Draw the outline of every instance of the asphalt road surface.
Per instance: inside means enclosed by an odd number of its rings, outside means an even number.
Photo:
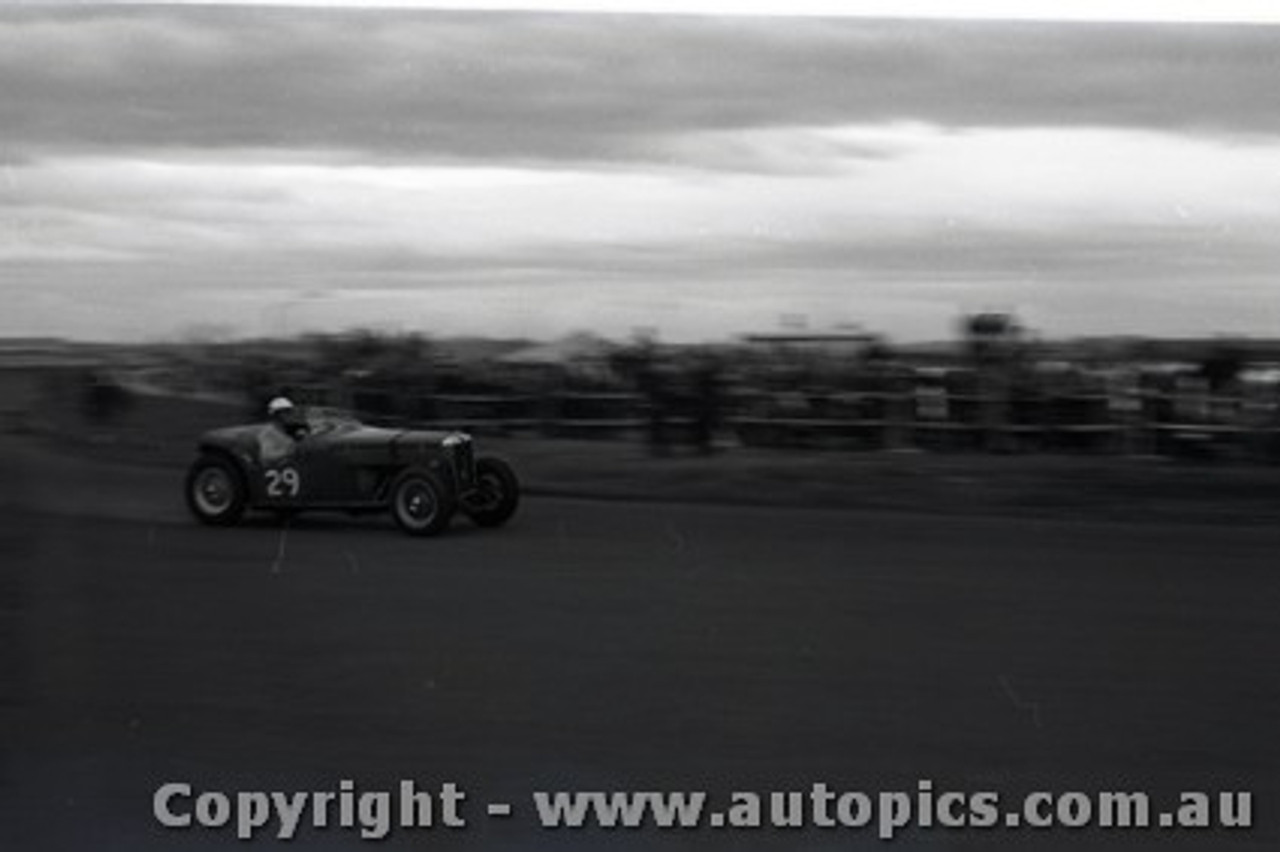
[[[152,794],[164,781],[188,781],[198,790],[334,790],[345,777],[368,789],[456,782],[478,812],[486,800],[512,803],[507,819],[471,814],[467,829],[399,831],[382,848],[431,849],[1275,849],[1280,841],[1280,529],[1140,526],[532,499],[508,529],[482,532],[461,523],[438,540],[410,540],[379,519],[303,518],[287,527],[261,521],[231,530],[203,529],[183,517],[177,472],[86,465],[22,452],[0,459],[3,478],[0,848],[18,850],[230,849],[243,847],[230,832],[164,830],[152,818]],[[909,830],[886,846],[866,830],[549,831],[537,828],[528,799],[533,790],[806,790],[818,780],[837,790],[914,790],[922,777],[939,789],[996,790],[1010,796],[1031,790],[1253,791],[1255,828],[1225,833],[1091,830]],[[290,849],[364,849],[354,831],[304,830]]]

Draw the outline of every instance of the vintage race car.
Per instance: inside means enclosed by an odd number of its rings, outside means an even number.
[[[368,426],[351,417],[329,410],[307,409],[288,430],[273,422],[215,429],[200,436],[198,457],[190,467],[185,484],[186,501],[193,515],[203,523],[224,526],[237,523],[247,509],[274,511],[285,516],[302,510],[331,509],[352,512],[389,512],[401,529],[412,535],[432,535],[446,528],[458,509],[480,526],[497,527],[508,521],[518,508],[519,483],[509,464],[495,457],[475,457],[471,437],[463,432],[390,429]]]

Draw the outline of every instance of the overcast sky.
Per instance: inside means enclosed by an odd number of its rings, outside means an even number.
[[[1280,27],[1227,25],[918,21],[155,6],[0,10],[0,334],[116,339],[169,338],[216,328],[251,335],[362,326],[456,334],[552,336],[583,328],[621,337],[642,326],[675,341],[774,328],[782,314],[805,315],[814,330],[852,322],[902,340],[950,337],[961,311],[1013,308],[1046,334],[1280,334]]]

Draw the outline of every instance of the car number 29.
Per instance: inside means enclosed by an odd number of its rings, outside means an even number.
[[[299,494],[301,481],[298,471],[290,466],[284,468],[266,470],[264,474],[266,485],[266,495],[273,498],[290,497],[295,497]]]

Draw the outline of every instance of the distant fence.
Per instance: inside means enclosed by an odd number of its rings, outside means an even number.
[[[1202,392],[1135,391],[1123,393],[1084,392],[1019,396],[953,392],[926,386],[891,392],[822,393],[741,391],[725,395],[713,412],[689,399],[671,399],[659,405],[636,393],[448,394],[407,398],[401,395],[358,392],[346,401],[336,400],[321,388],[303,389],[308,401],[349,406],[369,421],[393,425],[428,425],[493,434],[535,434],[574,438],[635,439],[651,436],[656,425],[671,442],[688,441],[702,423],[720,440],[734,440],[748,446],[850,449],[889,449],[1110,452],[1132,454],[1280,456],[1280,407],[1275,396],[1216,396]]]

